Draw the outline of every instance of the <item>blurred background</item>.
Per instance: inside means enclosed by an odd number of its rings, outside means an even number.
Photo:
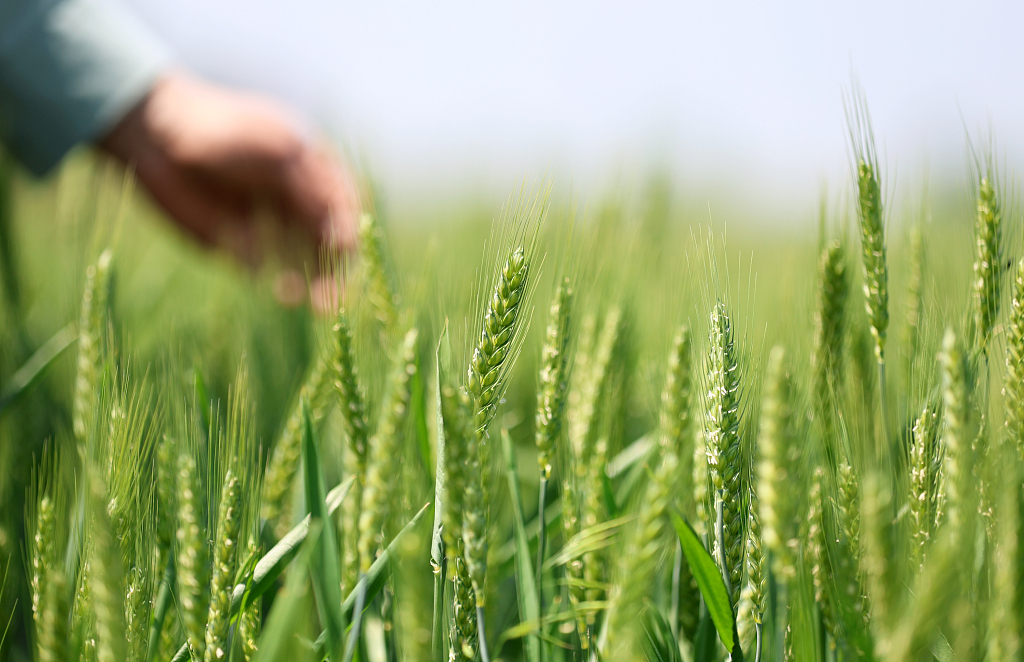
[[[982,141],[992,134],[1009,172],[1018,171],[1024,144],[1024,5],[1018,2],[638,2],[527,1],[514,3],[298,0],[286,3],[273,0],[128,0],[176,50],[187,65],[215,79],[272,93],[300,107],[314,126],[329,133],[374,173],[396,210],[446,196],[488,193],[504,198],[516,178],[550,175],[563,190],[571,187],[583,205],[597,192],[660,172],[669,175],[680,195],[715,215],[742,223],[752,208],[762,223],[813,224],[824,187],[834,194],[849,187],[843,96],[855,74],[864,87],[894,204],[920,196],[926,181],[939,188],[965,181],[966,136]]]

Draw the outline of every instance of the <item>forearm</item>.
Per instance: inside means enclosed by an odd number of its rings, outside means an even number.
[[[169,67],[172,58],[164,45],[123,7],[107,0],[3,0],[0,4],[0,134],[10,150],[33,172],[43,175],[76,143],[98,139],[146,94],[157,77]]]

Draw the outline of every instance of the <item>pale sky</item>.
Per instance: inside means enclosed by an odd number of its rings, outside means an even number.
[[[306,0],[128,0],[177,50],[186,64],[216,79],[269,92],[289,101],[367,160],[388,193],[397,197],[484,187],[495,192],[510,191],[517,178],[547,175],[585,197],[621,176],[634,177],[667,162],[685,195],[712,200],[726,189],[781,213],[806,214],[815,207],[824,181],[834,190],[846,185],[848,162],[842,96],[855,72],[865,90],[879,148],[899,196],[920,189],[924,172],[963,172],[966,128],[977,138],[992,132],[1008,170],[1019,172],[1024,161],[1024,3],[1016,2],[620,2],[533,0],[515,3]]]

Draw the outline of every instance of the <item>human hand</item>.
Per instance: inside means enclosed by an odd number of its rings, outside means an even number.
[[[320,263],[310,249],[325,250],[330,256],[339,257],[355,246],[359,209],[358,196],[351,175],[326,150],[316,147],[301,133],[287,111],[268,99],[215,86],[177,71],[160,78],[148,95],[99,142],[101,147],[134,168],[136,176],[179,227],[205,247],[226,249],[252,268],[263,262],[266,248],[255,219],[260,208],[269,208],[277,226],[289,237],[298,237],[307,251],[277,251],[287,267],[280,281],[288,285],[278,294],[294,303],[305,294],[295,289],[305,282],[300,257],[311,258],[315,273]],[[323,294],[323,286],[334,282],[329,274],[314,274],[315,304]]]

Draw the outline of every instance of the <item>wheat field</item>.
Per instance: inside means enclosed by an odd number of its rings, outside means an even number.
[[[224,259],[202,255],[165,229],[122,170],[80,154],[52,182],[30,182],[10,166],[2,169],[0,243],[3,293],[0,364],[0,658],[13,660],[113,662],[359,660],[681,661],[1019,660],[1024,622],[1024,501],[1024,261],[1015,188],[990,150],[969,161],[956,196],[899,191],[916,201],[898,214],[863,104],[849,108],[852,173],[844,196],[824,203],[817,231],[800,239],[750,228],[735,234],[678,208],[664,179],[629,194],[613,191],[584,213],[550,184],[518,185],[500,210],[464,204],[438,224],[390,220],[381,200],[361,219],[359,253],[336,268],[344,295],[325,315],[278,306],[265,276],[244,274]]]

